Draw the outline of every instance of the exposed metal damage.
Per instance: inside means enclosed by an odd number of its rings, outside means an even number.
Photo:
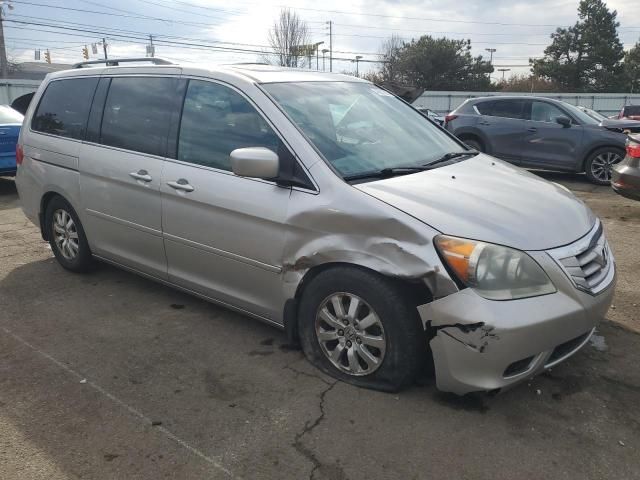
[[[466,346],[480,353],[484,353],[491,342],[492,341],[501,339],[495,332],[495,327],[487,325],[483,322],[479,322],[471,324],[463,324],[459,323],[447,325],[432,326],[431,322],[427,322],[427,329],[435,335],[441,333]]]

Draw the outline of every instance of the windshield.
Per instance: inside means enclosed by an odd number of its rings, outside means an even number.
[[[570,104],[563,102],[565,108],[573,115],[579,119],[582,123],[587,124],[591,124],[595,125],[601,122],[592,117],[586,113],[574,106]]]
[[[23,120],[23,116],[12,108],[4,105],[0,105],[0,124],[10,124],[14,123],[21,124]]]
[[[410,107],[386,91],[369,83],[341,82],[302,82],[298,83],[276,83],[263,85],[266,91],[272,95],[278,103],[328,161],[342,176],[351,176],[391,168],[426,165],[451,152],[465,152],[464,148]]]
[[[592,109],[585,109],[584,112],[593,118],[600,122],[605,119],[606,119],[606,117],[598,112]]]

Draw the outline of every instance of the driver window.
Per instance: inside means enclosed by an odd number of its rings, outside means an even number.
[[[565,116],[567,115],[555,106],[549,103],[537,101],[532,102],[531,119],[532,121],[554,123],[556,122],[556,118],[560,116]]]
[[[180,127],[177,156],[178,160],[228,171],[231,171],[230,152],[238,148],[251,147],[266,147],[277,153],[280,141],[277,135],[248,101],[237,92],[225,86],[210,82],[190,79],[185,99]]]

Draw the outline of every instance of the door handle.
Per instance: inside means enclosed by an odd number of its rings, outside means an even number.
[[[148,182],[152,181],[152,178],[146,170],[142,169],[137,172],[132,172],[128,174],[132,177],[132,178],[146,182]]]
[[[531,127],[527,129],[527,131],[532,132],[537,132],[537,128],[535,127]]]
[[[171,181],[167,182],[167,185],[176,190],[182,190],[180,191],[190,192],[194,191],[194,187],[193,186],[189,184],[188,180],[181,178],[175,182]]]
[[[491,125],[490,122],[484,121],[482,121],[477,124],[487,126]]]

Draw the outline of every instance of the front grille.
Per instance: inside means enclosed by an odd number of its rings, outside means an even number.
[[[604,281],[610,277],[613,261],[611,251],[605,237],[601,223],[598,221],[592,230],[586,236],[570,245],[549,251],[550,255],[556,260],[578,288],[589,293],[595,294],[605,288],[609,282]]]

